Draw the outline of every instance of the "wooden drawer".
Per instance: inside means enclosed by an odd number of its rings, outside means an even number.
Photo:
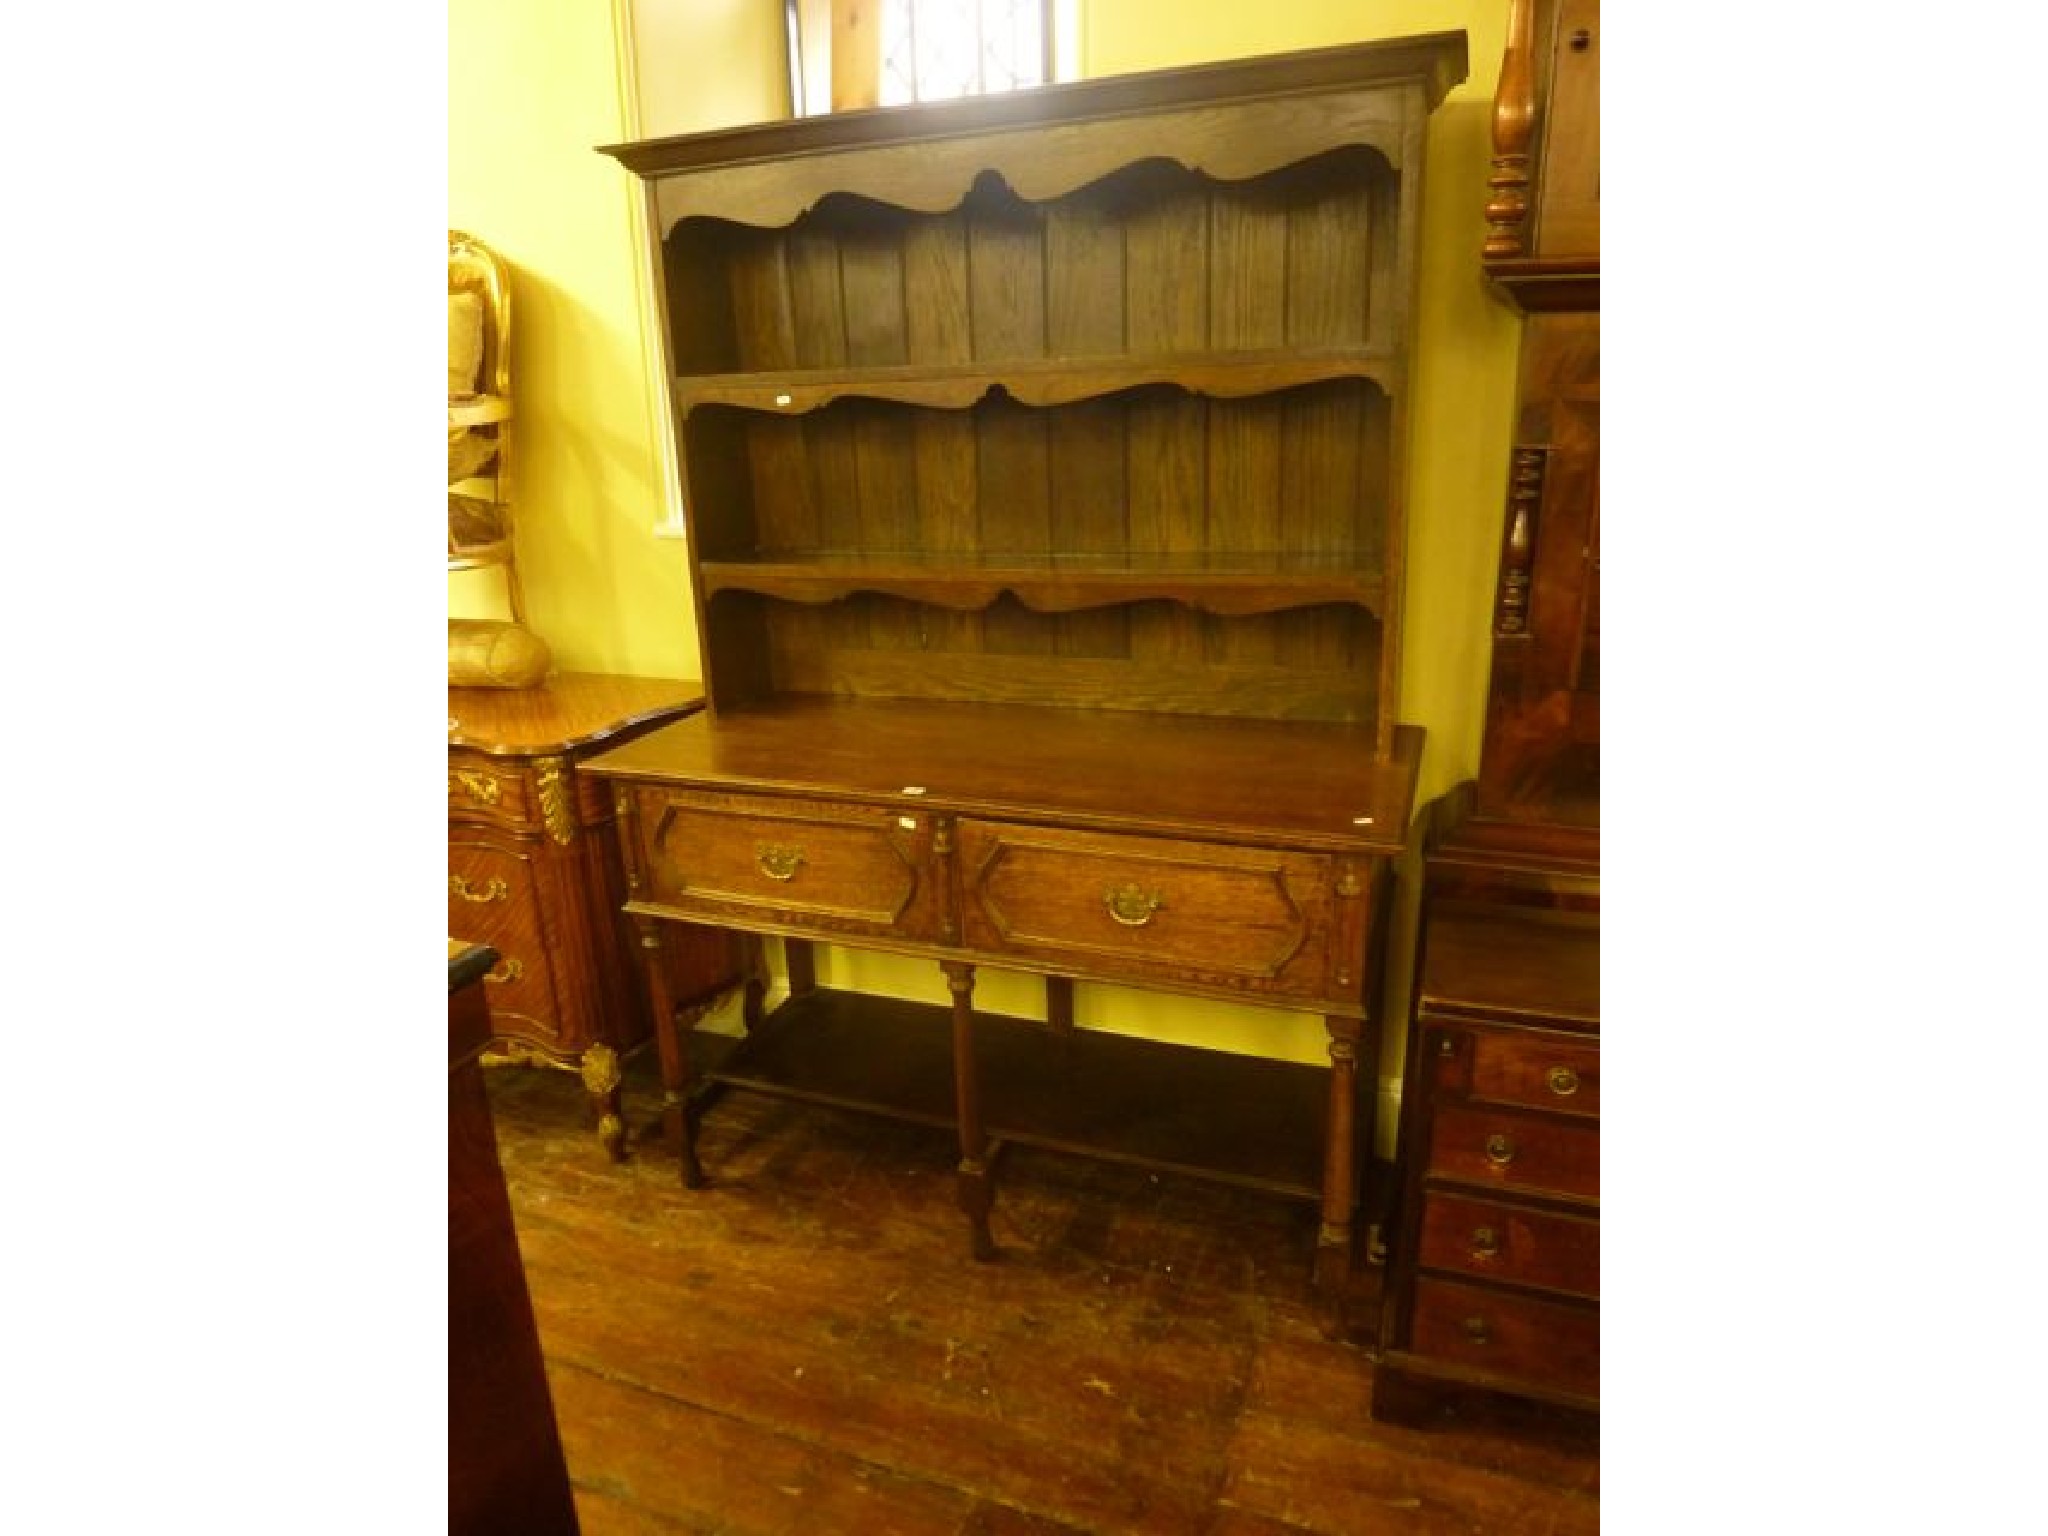
[[[537,824],[538,818],[522,759],[500,759],[484,753],[451,748],[448,763],[448,809],[451,820],[485,821],[523,830]]]
[[[1506,1293],[1470,1284],[1423,1277],[1415,1281],[1410,1348],[1417,1354],[1495,1375],[1580,1394],[1597,1395],[1599,1385],[1599,1316],[1597,1308]]]
[[[639,838],[635,899],[687,917],[806,931],[838,932],[937,943],[943,911],[931,869],[931,821],[926,814],[815,800],[637,787],[629,835]]]
[[[488,842],[455,829],[449,839],[448,933],[469,942],[485,944],[498,952],[501,959],[485,979],[492,1020],[497,1033],[553,1046],[562,1044],[554,972],[542,914],[533,851]]]
[[[1024,954],[1080,972],[1156,973],[1249,992],[1313,998],[1356,977],[1327,978],[1332,923],[1331,860],[1325,857],[1157,838],[1076,832],[963,821],[959,829],[963,890],[962,929],[967,945],[983,952]]]
[[[1436,1088],[1478,1101],[1540,1109],[1561,1114],[1597,1117],[1599,1109],[1599,1050],[1597,1037],[1568,1032],[1440,1023],[1432,1025],[1427,1045]]]
[[[1448,1103],[1435,1106],[1426,1175],[1511,1190],[1596,1200],[1598,1196],[1599,1139],[1598,1126],[1488,1107]]]
[[[1599,1258],[1599,1225],[1596,1219],[1527,1209],[1516,1205],[1431,1190],[1424,1198],[1418,1261],[1425,1267],[1533,1286],[1593,1299],[1598,1296]]]

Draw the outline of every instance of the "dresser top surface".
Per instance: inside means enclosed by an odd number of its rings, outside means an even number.
[[[1599,930],[1597,918],[1481,903],[1435,902],[1429,910],[1418,999],[1424,1011],[1459,1012],[1520,1022],[1597,1026],[1599,1020]]]
[[[687,714],[703,705],[702,686],[696,682],[565,671],[534,687],[519,689],[452,687],[448,689],[449,745],[503,756],[572,751],[600,743],[630,728]]]
[[[1397,852],[1405,843],[1424,732],[1410,725],[1396,728],[1392,756],[1376,758],[1371,726],[1182,716],[1011,705],[788,698],[720,715],[695,715],[586,760],[584,772],[699,788],[773,792],[1176,835],[1290,843],[1339,851]]]

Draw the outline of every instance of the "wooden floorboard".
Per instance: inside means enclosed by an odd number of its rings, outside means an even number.
[[[903,1536],[1345,1536],[1359,1532],[1572,1535],[1598,1530],[1598,1427],[1587,1419],[1494,1400],[1454,1398],[1412,1427],[1372,1421],[1370,1351],[1345,1333],[1370,1316],[1377,1272],[1365,1269],[1341,1321],[1308,1290],[1316,1214],[1305,1203],[1038,1150],[1011,1148],[1000,1167],[994,1229],[1004,1257],[977,1265],[955,1204],[949,1132],[732,1092],[707,1115],[700,1147],[711,1187],[685,1190],[652,1125],[659,1096],[643,1056],[627,1077],[634,1155],[615,1166],[600,1151],[576,1077],[508,1066],[486,1076],[571,1479],[586,1533],[899,1533]]]

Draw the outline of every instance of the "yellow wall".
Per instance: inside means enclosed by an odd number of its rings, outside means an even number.
[[[595,147],[637,136],[628,6],[583,0],[449,0],[448,221],[499,250],[513,268],[515,441],[513,498],[519,566],[531,627],[549,644],[559,668],[669,677],[700,676],[684,545],[655,537],[667,511],[657,399],[650,387],[638,183]],[[695,48],[669,46],[663,58],[638,64],[677,106],[649,132],[673,132],[757,119],[781,111],[781,46],[768,0],[668,0],[648,5],[642,30],[656,45],[676,40],[678,11],[701,22]],[[450,577],[450,615],[490,617],[504,613],[500,574],[479,571]]]
[[[642,323],[637,183],[591,146],[643,133],[653,135],[781,114],[780,0],[620,0],[612,8],[547,0],[450,0],[449,220],[500,248],[516,269],[520,548],[532,622],[564,667],[686,677],[700,675],[682,545],[654,535],[665,513],[656,394],[648,387],[653,330]],[[1431,31],[1466,30],[1472,71],[1431,121],[1412,435],[1401,717],[1428,729],[1420,790],[1423,802],[1476,770],[1486,672],[1487,610],[1510,434],[1518,322],[1483,289],[1479,266],[1488,155],[1487,116],[1502,44],[1507,0],[1296,0],[1268,6],[1179,0],[1079,0],[1081,73],[1096,75]],[[1076,995],[1084,1023],[1304,1060],[1324,1060],[1324,1033],[1317,1017],[1085,986]],[[820,980],[942,1002],[936,967],[841,951],[821,955]],[[996,1012],[1037,1013],[1040,989],[1028,978],[984,972],[977,997]],[[1396,914],[1394,1003],[1405,1004],[1403,953],[1412,936],[1412,887]],[[1400,1060],[1391,1048],[1381,1062],[1383,1103],[1390,1097]],[[451,611],[474,611],[451,579]]]

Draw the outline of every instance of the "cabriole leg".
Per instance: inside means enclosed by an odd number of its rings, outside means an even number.
[[[593,1042],[582,1054],[579,1069],[584,1088],[592,1097],[601,1142],[614,1162],[626,1161],[626,1138],[621,1095],[622,1071],[617,1053],[608,1043]]]

